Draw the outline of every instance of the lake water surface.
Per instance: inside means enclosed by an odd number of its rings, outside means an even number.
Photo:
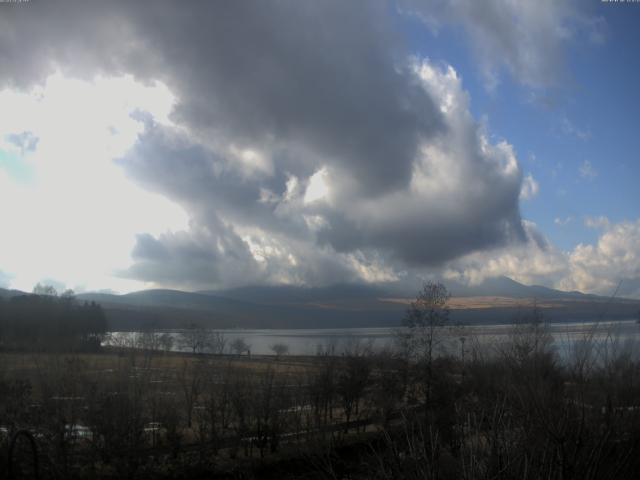
[[[375,350],[394,347],[398,332],[398,328],[346,328],[342,329],[241,329],[213,330],[223,334],[228,344],[241,337],[250,347],[250,353],[260,355],[272,355],[271,346],[275,344],[286,344],[291,355],[314,355],[322,351],[338,354],[350,348],[367,346]],[[599,349],[606,348],[612,351],[628,350],[636,353],[640,344],[640,324],[633,320],[592,323],[573,322],[550,324],[546,326],[561,357],[567,357],[587,343]],[[479,348],[489,352],[511,341],[516,327],[512,325],[483,325],[479,326],[447,327],[440,332],[442,348],[452,353]],[[116,344],[126,339],[132,344],[143,335],[139,332],[112,332],[112,338],[105,344]],[[176,352],[181,350],[178,340],[181,331],[167,331],[175,339],[173,348]]]

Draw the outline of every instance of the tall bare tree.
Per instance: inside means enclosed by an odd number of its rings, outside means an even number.
[[[450,323],[450,312],[448,304],[451,295],[442,283],[429,281],[425,283],[416,298],[410,305],[406,313],[403,324],[407,328],[400,334],[406,336],[405,341],[409,355],[415,360],[420,367],[421,374],[419,380],[423,389],[425,404],[429,403],[431,397],[433,377],[433,367],[434,355],[441,344],[445,333],[443,329]]]

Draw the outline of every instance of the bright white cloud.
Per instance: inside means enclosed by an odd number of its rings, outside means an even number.
[[[536,225],[531,222],[524,221],[527,241],[486,252],[477,252],[463,257],[450,263],[445,270],[446,274],[449,278],[459,280],[471,284],[478,284],[487,278],[502,276],[507,276],[517,281],[527,284],[552,284],[567,271],[567,261],[566,256],[551,245],[538,231]]]
[[[574,289],[611,295],[620,281],[640,279],[640,220],[612,224],[599,222],[604,231],[595,245],[579,244],[569,255],[570,270],[566,278],[561,281],[559,285],[566,289]]]
[[[304,203],[309,203],[326,198],[329,192],[327,181],[328,176],[326,166],[317,171],[310,177],[304,197]]]
[[[273,174],[273,165],[270,159],[263,153],[255,149],[249,148],[239,148],[232,144],[229,148],[230,156],[232,160],[231,167],[236,168],[240,171],[242,175],[249,178],[257,176],[268,176]]]
[[[574,220],[573,216],[568,216],[564,218],[556,217],[554,220],[554,224],[555,224],[562,227],[569,224],[570,223]]]
[[[596,219],[587,219],[593,226],[604,230],[595,244],[580,244],[567,253],[557,249],[544,238],[533,223],[526,221],[527,243],[514,245],[488,252],[478,252],[458,259],[450,263],[444,271],[445,277],[473,284],[481,283],[484,279],[504,275],[526,284],[543,284],[566,290],[574,290],[605,295],[612,294],[620,281],[636,284],[640,279],[640,220],[611,224],[604,216]],[[640,291],[629,290],[626,294],[640,297]]]
[[[520,198],[523,200],[528,200],[534,198],[539,192],[539,185],[530,172],[524,177],[520,193]]]
[[[144,127],[142,120],[135,120],[138,114],[150,115],[158,122],[169,123],[169,116],[174,100],[168,89],[163,84],[141,85],[130,77],[98,78],[92,82],[67,79],[58,74],[49,77],[43,86],[27,93],[5,90],[0,93],[0,139],[28,130],[38,141],[34,151],[22,152],[19,159],[34,173],[29,182],[19,182],[0,169],[0,215],[3,219],[3,234],[0,238],[0,268],[14,276],[10,282],[13,287],[29,290],[38,281],[46,277],[60,281],[72,287],[129,289],[141,283],[113,277],[114,271],[128,264],[137,232],[161,232],[173,228],[185,228],[186,214],[172,202],[156,194],[147,193],[128,180],[123,171],[113,162],[134,144]]]

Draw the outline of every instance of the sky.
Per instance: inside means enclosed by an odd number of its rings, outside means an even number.
[[[123,292],[156,287],[197,290],[256,285],[384,284],[414,288],[428,278],[474,285],[498,276],[560,289],[640,297],[640,137],[638,129],[640,58],[640,2],[486,0],[304,1],[224,2],[31,0],[0,5],[0,287],[30,290],[38,281],[78,291],[101,290]]]

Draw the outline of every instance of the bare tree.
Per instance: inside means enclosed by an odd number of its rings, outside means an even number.
[[[216,332],[210,331],[208,337],[208,345],[212,353],[219,355],[223,354],[227,343],[227,339],[222,332]]]
[[[249,444],[243,443],[243,439],[248,436],[252,421],[251,408],[253,393],[251,382],[248,377],[249,375],[246,369],[235,371],[233,378],[233,382],[230,386],[230,394],[229,399],[231,406],[233,420],[231,423],[231,427],[238,441],[232,448],[229,455],[233,458],[237,455],[237,450],[242,444],[245,449],[245,456],[249,455]]]
[[[403,400],[406,389],[405,378],[406,380],[406,364],[403,358],[398,358],[392,351],[381,351],[372,358],[374,375],[369,376],[373,386],[373,402],[381,415],[383,423],[383,427],[387,427],[391,419],[393,413]]]
[[[173,336],[169,333],[165,332],[160,335],[159,339],[159,343],[163,351],[166,353],[170,352],[172,349],[174,344],[174,340]]]
[[[285,404],[284,385],[277,377],[275,371],[270,367],[264,372],[262,372],[258,379],[252,402],[250,403],[253,423],[253,427],[252,436],[255,438],[261,457],[265,456],[265,448],[269,445],[272,453],[276,451],[278,447],[280,434],[283,427],[283,421],[281,412]]]
[[[178,343],[181,348],[189,350],[194,354],[199,354],[203,353],[211,348],[211,345],[213,332],[199,325],[192,323],[185,329],[181,331],[178,337]]]
[[[425,283],[415,300],[410,305],[406,313],[403,324],[407,329],[401,334],[406,335],[405,343],[410,354],[422,368],[419,382],[422,386],[426,405],[430,402],[433,378],[433,362],[436,349],[440,346],[444,334],[443,329],[449,322],[449,314],[448,301],[451,295],[443,284],[429,281]]]
[[[194,408],[203,387],[204,378],[203,369],[204,365],[199,361],[192,361],[185,359],[181,367],[178,371],[177,379],[182,391],[185,403],[185,407],[187,427],[191,429]]]
[[[314,427],[322,427],[327,425],[329,420],[333,419],[333,404],[336,391],[336,385],[337,367],[338,357],[327,355],[322,355],[318,360],[318,364],[316,369],[308,371],[306,380],[307,388],[307,396],[312,407],[312,411]]]
[[[283,343],[276,343],[272,345],[271,344],[270,348],[274,353],[275,354],[277,359],[279,360],[281,356],[287,355],[289,351],[289,347],[287,344]]]
[[[198,411],[198,432],[202,442],[210,442],[214,454],[218,452],[219,444],[224,435],[230,427],[232,416],[231,391],[232,379],[238,374],[231,367],[230,363],[221,369],[217,364],[213,363],[204,370],[204,383],[202,397],[203,408]]]
[[[248,352],[250,348],[250,345],[246,342],[244,338],[240,337],[238,337],[231,342],[230,346],[232,350],[233,351],[238,355],[240,355],[245,352]]]
[[[155,352],[159,351],[161,346],[160,339],[160,335],[153,327],[149,327],[144,329],[141,333],[139,339],[139,347],[144,350],[151,352]]]
[[[344,362],[339,371],[336,386],[337,392],[340,397],[347,424],[345,427],[345,433],[348,429],[348,424],[352,419],[354,415],[357,417],[359,413],[361,400],[368,384],[371,371],[371,360],[368,354],[368,350],[355,349],[347,352],[344,358]]]
[[[536,361],[543,357],[553,354],[553,338],[550,332],[541,309],[535,302],[530,311],[516,319],[514,327],[509,336],[509,340],[506,345],[507,353],[511,360],[519,363],[525,363],[531,361]]]

